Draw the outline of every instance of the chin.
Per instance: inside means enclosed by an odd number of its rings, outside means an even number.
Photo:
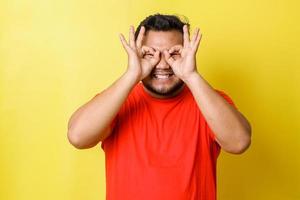
[[[184,83],[183,81],[174,75],[166,78],[159,78],[151,76],[149,76],[142,80],[143,85],[150,91],[158,95],[169,96],[170,96],[175,93],[181,88]]]

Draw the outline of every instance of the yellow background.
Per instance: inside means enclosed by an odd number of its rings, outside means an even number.
[[[120,43],[118,33],[122,32],[127,36],[130,23],[135,26],[149,14],[160,13],[185,15],[190,20],[192,31],[196,26],[201,28],[203,35],[197,56],[198,70],[213,87],[224,90],[232,98],[239,109],[251,122],[253,129],[253,138],[251,148],[242,155],[233,155],[222,151],[218,161],[218,200],[289,200],[300,199],[300,127],[299,123],[300,105],[299,83],[300,77],[299,0],[247,0],[195,1],[163,0],[141,1],[125,0],[120,1],[72,0],[1,0],[0,5],[0,132],[0,199],[7,200],[81,200],[105,199],[105,176],[104,153],[99,145],[91,149],[78,150],[69,144],[67,138],[67,121],[74,110],[108,86],[126,70],[127,56]]]

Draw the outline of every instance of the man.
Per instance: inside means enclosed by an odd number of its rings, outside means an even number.
[[[106,167],[106,187],[107,200],[216,200],[216,162],[221,148],[229,153],[238,154],[242,153],[249,147],[251,139],[251,127],[246,118],[239,112],[231,99],[224,92],[213,89],[197,70],[196,59],[196,54],[202,35],[197,27],[192,37],[189,36],[189,24],[182,22],[177,16],[156,14],[149,16],[142,21],[135,32],[133,26],[130,27],[129,42],[120,33],[120,40],[128,55],[128,66],[126,72],[108,88],[98,94],[74,113],[69,121],[68,134],[68,139],[76,148],[83,149],[93,147],[101,141],[101,146],[105,153]]]

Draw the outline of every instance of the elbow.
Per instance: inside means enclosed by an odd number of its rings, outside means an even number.
[[[243,135],[238,141],[235,146],[234,150],[231,152],[234,154],[241,154],[245,152],[250,146],[251,145],[251,141],[252,129],[250,124],[248,122],[247,125],[243,132],[244,133],[240,135]]]
[[[67,137],[70,144],[73,144],[71,145],[78,149],[83,149],[85,148],[79,135],[79,134],[76,133],[69,130],[67,134]]]
[[[251,143],[251,130],[248,131],[247,130],[245,134],[244,135],[243,133],[244,137],[240,138],[236,144],[234,148],[232,149],[230,153],[237,154],[241,154],[243,153],[250,147]]]
[[[247,139],[238,143],[238,145],[236,145],[236,147],[232,149],[230,153],[237,154],[241,154],[243,153],[250,147],[251,143],[251,138]]]
[[[73,146],[78,149],[84,149],[85,147],[83,143],[83,140],[79,131],[78,132],[78,128],[75,129],[73,120],[71,119],[73,118],[72,116],[68,123],[67,140],[68,138],[69,143]]]
[[[78,132],[71,131],[69,130],[67,134],[68,141],[76,148],[79,149],[87,149],[91,148],[95,146],[99,143],[99,139],[95,139],[87,138],[86,135],[88,134],[81,134]]]

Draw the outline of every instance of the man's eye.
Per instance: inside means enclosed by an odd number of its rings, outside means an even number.
[[[154,56],[151,54],[146,54],[145,53],[144,57],[150,58]]]
[[[181,55],[177,53],[172,53],[171,56],[177,58]]]

